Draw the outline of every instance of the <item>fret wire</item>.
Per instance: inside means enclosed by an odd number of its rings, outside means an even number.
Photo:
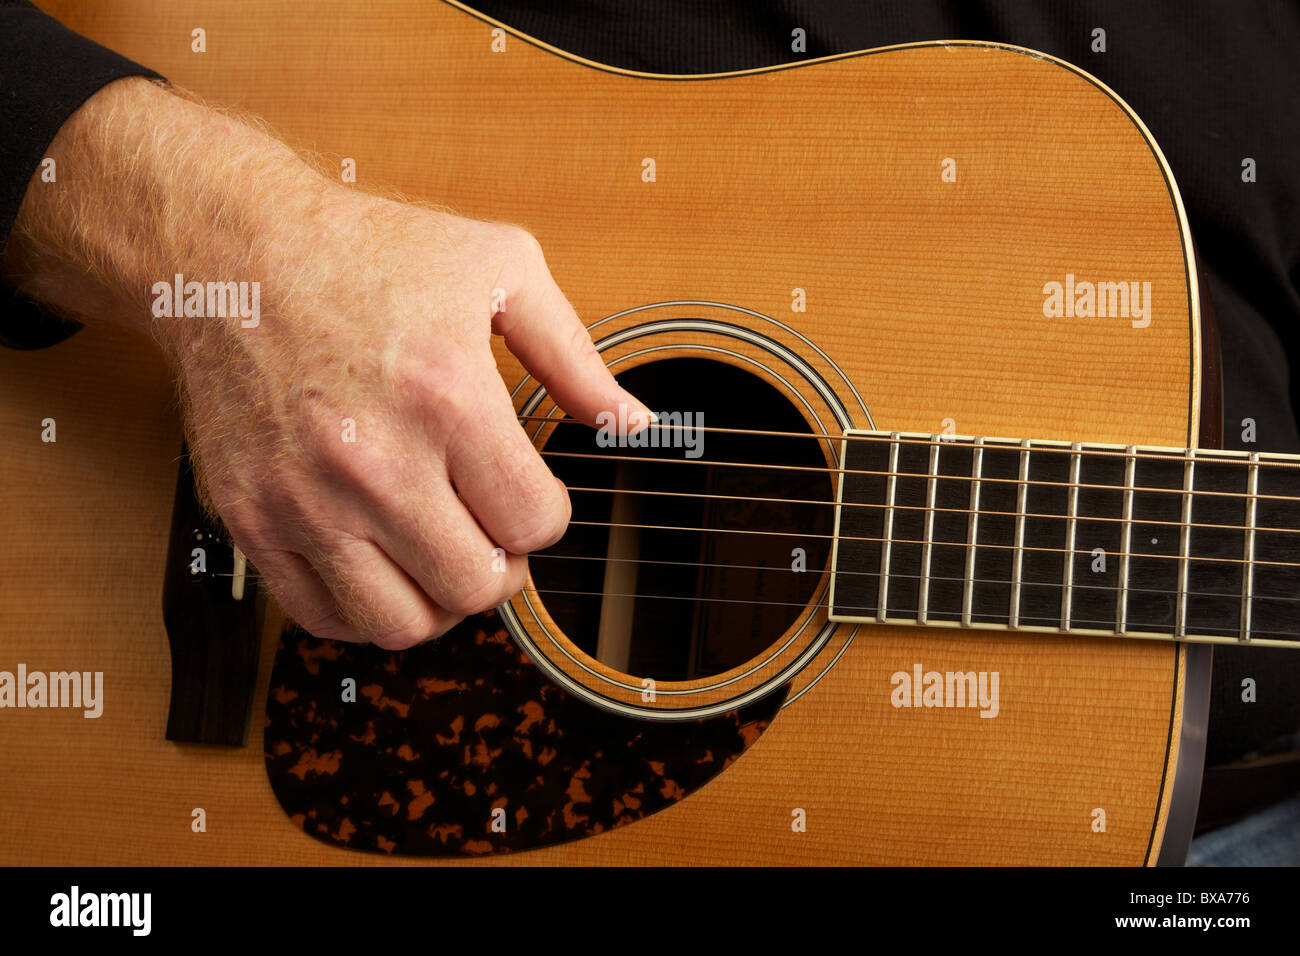
[[[890,472],[830,467],[787,465],[747,462],[739,462],[698,459],[608,455],[589,453],[550,451],[541,448],[538,453],[543,457],[547,456],[605,461],[626,461],[647,464],[683,464],[814,473],[829,475],[847,474],[851,475],[888,476]],[[1182,495],[1182,488],[1166,488],[1135,486],[1135,492]],[[1300,496],[1276,495],[1256,495],[1260,500],[1274,500],[1290,503],[1300,502]],[[1205,490],[1197,493],[1206,496],[1235,498],[1240,499],[1246,497],[1240,493]],[[1146,461],[1166,462],[1184,460],[1177,456],[1139,456],[1134,456]],[[1067,487],[1063,482],[1031,481],[1033,485],[1049,487]],[[1081,488],[1114,491],[1114,486],[1084,483]],[[1019,478],[983,478],[987,482],[1019,483]],[[971,480],[965,476],[944,476],[957,480]],[[1049,451],[1048,447],[1035,447],[1034,450]]]
[[[1066,555],[1063,561],[1063,587],[1061,621],[1062,629],[1069,629],[1072,605],[1074,565],[1075,567],[1074,553],[1076,538],[1079,489],[1078,484],[1081,472],[1081,443],[1075,442],[1072,447],[1073,451],[1070,461],[1067,522],[1066,531]]]
[[[970,487],[970,500],[967,549],[963,593],[962,626],[970,626],[972,619],[974,580],[980,495],[984,441],[982,437],[976,439],[973,450],[972,463],[972,481]]]
[[[1022,449],[1019,456],[1019,482],[1017,490],[1017,509],[1014,527],[1014,549],[1012,555],[1012,575],[1010,593],[1010,605],[1008,617],[1008,626],[1014,629],[1018,624],[1024,548],[1025,512],[1027,505],[1029,458],[1029,440],[1024,440],[1021,444]]]
[[[1251,638],[1251,622],[1254,596],[1253,591],[1254,554],[1256,523],[1256,499],[1252,497],[1246,501],[1247,514],[1244,547],[1246,561],[1243,569],[1242,588],[1241,620],[1239,638],[1240,643],[1249,643]],[[1252,453],[1249,461],[1247,491],[1252,494],[1258,490],[1258,465],[1259,453]]]
[[[889,579],[889,567],[891,558],[892,534],[898,463],[901,444],[898,440],[890,445],[889,460],[889,476],[887,480],[887,506],[884,517],[884,539],[881,550],[881,573],[878,600],[879,607],[878,619],[884,621],[887,616],[887,603]]]
[[[763,496],[726,495],[689,492],[673,492],[654,489],[600,488],[582,486],[566,486],[569,492],[612,494],[627,494],[674,497],[692,499],[775,503],[802,505],[835,506],[882,509],[888,506],[882,503],[845,501],[841,502],[831,499],[797,499]],[[897,504],[895,511],[934,511],[938,513],[966,514],[971,509],[929,507],[924,505]],[[1212,528],[1218,530],[1246,530],[1244,525],[1191,522],[1192,528]],[[1055,520],[1067,520],[1068,515],[1025,512],[1027,518]],[[1120,523],[1122,518],[1088,514],[1085,518],[1088,522]],[[1151,519],[1142,523],[1154,526],[1183,527],[1183,522]],[[1029,481],[1028,485],[1053,486],[1071,490],[1069,482],[1039,482]],[[1262,528],[1270,533],[1283,533],[1300,534],[1300,528]],[[986,510],[981,514],[997,517],[1016,517],[1019,512],[1005,512]],[[1118,491],[1120,486],[1079,484],[1080,488],[1102,488],[1112,491]],[[944,475],[939,476],[948,479],[971,480],[966,476]],[[985,478],[986,481],[1019,481],[1015,479]],[[874,473],[883,476],[886,472]],[[1239,495],[1244,501],[1246,495]]]
[[[1123,523],[1121,527],[1121,547],[1119,577],[1121,584],[1117,598],[1116,621],[1115,631],[1121,634],[1125,632],[1127,612],[1127,600],[1129,553],[1131,545],[1131,532],[1136,458],[1131,456],[1126,459],[1123,501]],[[1130,446],[1130,450],[1135,450],[1135,446]]]
[[[1192,491],[1194,479],[1195,450],[1191,450],[1184,466],[1182,513],[1182,526],[1180,530],[1180,545],[1178,577],[1178,589],[1175,607],[1175,634],[1180,637],[1185,633],[1186,619],[1186,597],[1188,585],[1190,537],[1190,523],[1192,511]]]
[[[921,624],[926,623],[927,618],[936,498],[938,467],[940,445],[936,443],[931,446],[928,472],[930,476],[927,483],[927,509],[924,526],[924,541],[921,552],[921,578],[918,589],[918,604],[917,621]]]

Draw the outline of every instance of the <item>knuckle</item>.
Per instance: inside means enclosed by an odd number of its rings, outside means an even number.
[[[485,597],[486,593],[482,586],[472,586],[465,590],[458,589],[448,594],[446,598],[442,603],[445,608],[452,613],[462,617],[478,613],[495,606],[490,599]]]
[[[463,371],[451,372],[435,369],[420,360],[402,363],[395,376],[393,386],[403,405],[425,419],[454,425],[467,419],[474,411],[474,389],[468,388]]]
[[[543,251],[539,240],[525,228],[510,224],[505,235],[506,242],[513,252],[527,259],[543,259]]]
[[[527,581],[528,569],[526,558],[516,557],[509,565],[504,573],[499,575],[500,579],[495,606],[505,603],[524,587]]]
[[[355,633],[344,622],[333,607],[311,609],[300,615],[293,615],[292,609],[286,608],[295,618],[302,628],[314,636],[324,639],[355,641]]]
[[[593,358],[604,365],[604,360],[599,356],[589,330],[579,322],[575,322],[570,332],[568,353],[574,359],[580,362]]]
[[[464,618],[461,616],[452,616],[448,614],[443,617],[430,636],[429,640],[436,640],[442,637]]]
[[[504,573],[489,571],[477,573],[449,594],[443,604],[448,611],[462,617],[487,611],[504,603],[518,588],[515,584],[518,573],[508,570]]]
[[[432,612],[422,610],[411,617],[400,622],[382,624],[373,630],[368,636],[371,642],[386,650],[402,650],[418,645],[437,635],[437,622]]]
[[[559,541],[566,531],[571,513],[571,508],[566,495],[559,499],[557,495],[542,501],[533,501],[521,510],[515,522],[500,538],[498,543],[509,552],[520,555],[543,549]]]
[[[497,522],[491,530],[498,544],[513,554],[523,554],[546,547],[560,540],[568,526],[572,511],[567,490],[559,483],[533,447],[523,439],[510,442],[509,452],[498,456],[496,480],[512,505],[508,521]]]
[[[498,278],[504,280],[507,286],[533,281],[543,270],[548,272],[543,250],[539,240],[524,228],[504,223],[490,238],[488,248],[480,258]]]
[[[313,401],[299,406],[294,417],[293,426],[298,446],[305,461],[314,466],[349,479],[361,477],[371,472],[367,462],[367,447],[365,443],[349,439],[356,429],[356,419],[326,403]]]

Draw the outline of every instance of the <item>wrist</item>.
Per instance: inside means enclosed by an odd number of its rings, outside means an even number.
[[[202,210],[194,212],[188,226],[204,232],[201,245],[188,238],[165,246],[133,280],[133,289],[144,292],[145,300],[138,303],[135,312],[163,349],[175,358],[227,336],[258,329],[263,337],[273,337],[289,314],[288,301],[309,278],[304,269],[309,256],[325,243],[328,212],[342,201],[343,187],[326,181],[280,144],[271,141],[249,144],[257,159],[240,169],[239,176],[212,184],[212,191],[194,197]],[[271,328],[263,329],[263,317],[275,315]]]
[[[48,151],[59,172],[54,183],[32,180],[5,253],[4,270],[21,291],[60,313],[85,322],[110,322],[152,334],[172,353],[198,329],[254,320],[219,307],[231,284],[262,282],[257,272],[270,269],[291,241],[288,234],[311,226],[316,208],[342,187],[320,177],[286,146],[251,126],[137,77],[112,82],[84,104],[64,125]],[[217,294],[212,305],[227,315],[207,315],[209,284]],[[244,313],[253,305],[245,284]],[[203,286],[202,303],[197,299],[193,282]]]

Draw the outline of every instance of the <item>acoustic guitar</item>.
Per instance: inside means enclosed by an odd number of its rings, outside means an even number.
[[[354,163],[358,182],[528,227],[613,372],[662,416],[635,444],[572,422],[495,342],[525,430],[572,493],[575,519],[561,543],[531,558],[529,585],[498,611],[470,618],[442,639],[398,654],[311,638],[267,605],[255,574],[194,509],[167,369],[147,343],[96,327],[42,353],[0,354],[5,526],[0,575],[4,670],[103,674],[98,717],[74,708],[7,708],[0,715],[0,838],[6,863],[627,863],[1178,864],[1186,854],[1201,776],[1212,644],[1295,645],[1297,458],[1222,451],[1217,347],[1175,178],[1142,121],[1095,77],[1047,55],[990,43],[924,42],[712,77],[645,75],[581,60],[453,3],[319,3],[309,17],[287,2],[117,0],[97,5],[48,0],[43,6],[73,28],[215,101],[255,110],[292,141]],[[57,443],[38,440],[44,418],[58,421]],[[194,29],[206,30],[206,53],[191,52]]]

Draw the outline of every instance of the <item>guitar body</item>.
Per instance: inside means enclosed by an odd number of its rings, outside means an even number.
[[[0,353],[0,463],[6,519],[0,569],[4,667],[104,672],[103,716],[91,721],[75,710],[8,710],[0,718],[0,856],[6,863],[382,863],[385,852],[541,864],[1153,864],[1187,846],[1199,782],[1210,651],[1170,642],[830,623],[816,600],[782,625],[767,673],[788,675],[774,693],[741,699],[761,681],[745,667],[657,685],[660,696],[699,704],[698,719],[653,723],[645,746],[692,754],[705,768],[688,781],[664,772],[603,817],[585,804],[608,761],[664,759],[621,749],[639,725],[561,692],[516,649],[516,629],[571,651],[540,594],[470,621],[443,640],[458,647],[390,658],[364,648],[324,647],[271,619],[263,642],[248,746],[216,748],[165,741],[170,658],[159,599],[181,435],[165,367],[148,343],[90,327],[42,353]],[[456,5],[380,0],[361,9],[333,1],[302,17],[290,3],[132,1],[89,4],[41,3],[72,27],[216,102],[258,112],[292,143],[356,161],[359,182],[526,227],[539,238],[554,276],[620,373],[672,358],[716,362],[766,384],[818,435],[839,436],[846,427],[1203,448],[1200,306],[1187,224],[1170,171],[1142,124],[1099,82],[1057,61],[1001,46],[918,44],[744,74],[684,79],[639,75],[582,62],[505,29],[504,52],[493,52],[494,23]],[[455,840],[405,845],[401,837],[441,826],[438,760],[473,768],[514,831],[543,804],[571,829],[530,849],[474,811]],[[461,696],[443,694],[419,722],[398,723],[386,678],[425,701],[454,655],[459,679],[529,671],[496,722],[462,721],[456,746],[444,747]],[[1149,325],[1124,317],[1045,317],[1044,284],[1068,279],[1150,282]],[[1001,702],[992,720],[970,707],[897,707],[893,674],[923,671],[998,673]],[[527,701],[551,700],[573,727],[618,720],[586,736],[575,731],[547,744],[574,768],[564,780],[502,767],[522,745]],[[501,347],[498,364],[523,413],[553,410]],[[559,664],[636,708],[642,694],[619,684],[617,667]],[[358,813],[315,828],[313,808],[351,793]],[[390,756],[369,761],[320,744],[331,720],[336,738]],[[314,678],[324,710],[292,711]],[[339,705],[339,679],[356,674],[358,703]],[[502,721],[515,729],[494,746],[474,749]],[[193,27],[207,29],[208,53],[189,52]],[[37,440],[45,417],[57,419],[58,443]],[[405,822],[401,833],[374,824],[381,811]],[[205,810],[206,832],[192,832],[193,809]]]

